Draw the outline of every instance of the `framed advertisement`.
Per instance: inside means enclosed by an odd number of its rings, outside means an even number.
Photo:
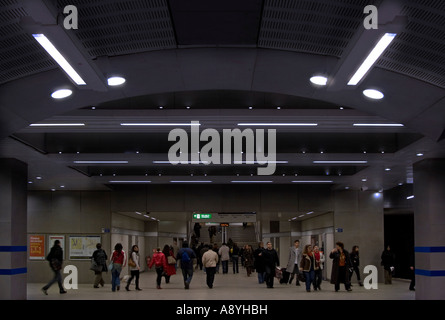
[[[44,260],[45,258],[45,236],[43,235],[29,235],[29,259],[32,260]]]
[[[63,260],[65,260],[65,236],[63,235],[51,235],[49,236],[48,237],[48,252],[49,252],[54,244],[55,239],[56,240],[59,240],[61,244],[61,248],[63,249]]]
[[[69,260],[89,260],[96,249],[96,244],[101,242],[101,236],[69,236]]]

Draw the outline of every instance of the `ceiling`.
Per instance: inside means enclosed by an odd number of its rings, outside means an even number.
[[[29,190],[109,190],[115,183],[134,184],[169,184],[175,181],[194,183],[230,184],[245,180],[254,183],[290,184],[320,181],[337,189],[387,190],[413,181],[412,164],[426,158],[445,157],[445,2],[440,0],[405,1],[317,0],[313,1],[271,0],[218,1],[194,0],[96,0],[0,0],[0,156],[17,158],[29,164]],[[273,175],[258,176],[258,164],[190,164],[174,165],[167,163],[169,150],[174,143],[168,140],[168,133],[176,126],[122,126],[121,123],[189,123],[200,121],[199,132],[213,128],[222,134],[223,129],[251,128],[255,131],[259,126],[239,126],[238,123],[316,123],[317,126],[273,126],[260,128],[276,130],[276,169]],[[358,86],[347,86],[347,81],[384,32],[398,33],[395,39]],[[32,33],[45,33],[87,82],[86,86],[76,86],[32,37]],[[66,30],[63,26],[63,7],[75,4],[79,15],[78,30]],[[370,3],[378,7],[379,29],[365,30],[363,8]],[[58,88],[70,88],[74,94],[67,99],[53,100],[49,95]],[[385,93],[384,99],[376,101],[363,96],[362,91],[368,88],[378,89]],[[106,77],[116,75],[126,77],[126,83],[118,87],[106,86]],[[308,81],[315,73],[328,76],[328,86],[319,87]],[[84,123],[78,127],[30,127],[35,123]],[[356,127],[356,123],[404,124],[400,126]],[[314,161],[358,161],[362,163],[314,163]],[[77,163],[92,161],[120,161],[125,163]],[[201,141],[199,151],[206,144]]]

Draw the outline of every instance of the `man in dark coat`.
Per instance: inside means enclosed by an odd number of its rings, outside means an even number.
[[[262,254],[264,250],[264,246],[263,242],[259,242],[259,246],[254,252],[254,267],[258,275],[258,281],[260,284],[264,283],[265,273],[265,269],[264,260]]]
[[[59,240],[55,240],[54,244],[49,253],[46,259],[49,261],[51,268],[55,274],[52,280],[46,285],[41,289],[46,296],[48,294],[47,291],[56,281],[59,287],[59,292],[62,294],[66,293],[66,292],[62,284],[62,279],[61,272],[63,260],[63,251]]]
[[[335,290],[337,293],[340,288],[340,283],[344,283],[346,291],[352,291],[350,284],[349,277],[350,269],[352,269],[352,265],[349,253],[344,249],[344,245],[341,241],[336,243],[336,248],[332,250],[329,256],[333,261],[331,277],[330,283],[335,285]]]
[[[273,249],[272,244],[273,243],[269,242],[267,244],[267,249],[263,251],[262,255],[265,267],[265,271],[266,275],[265,277],[265,281],[267,285],[267,288],[273,288],[275,273],[276,266],[280,265],[279,264],[279,258],[277,253],[275,249]]]

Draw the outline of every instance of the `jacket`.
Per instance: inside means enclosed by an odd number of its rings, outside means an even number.
[[[318,262],[316,259],[315,264],[315,268],[313,269],[317,270],[321,269],[322,270],[324,269],[324,265],[325,259],[323,252],[319,251],[320,259]],[[315,254],[314,252],[314,256],[315,258]]]
[[[102,266],[102,272],[107,272],[108,270],[106,261],[108,257],[107,258],[106,252],[102,249],[98,249],[96,250],[95,250],[92,257],[98,266]]]
[[[312,270],[315,270],[315,258],[313,254],[312,257],[306,254],[303,254],[300,262],[299,267],[301,269],[305,272],[310,272],[312,267]]]
[[[351,252],[353,253],[350,253],[350,257],[352,264],[353,267],[359,267],[360,263],[359,258],[359,253],[355,252]]]
[[[51,248],[50,252],[46,258],[49,262],[50,263],[50,267],[54,270],[60,270],[62,266],[63,260],[63,251],[61,247],[57,245],[55,245]]]
[[[156,268],[162,267],[165,269],[167,269],[167,261],[164,254],[161,252],[157,252],[153,254],[153,257],[150,262],[149,266],[150,270],[154,264]]]
[[[139,254],[135,253],[137,252],[132,252],[131,257],[130,255],[131,260],[135,263],[136,266],[134,267],[130,267],[130,270],[139,270],[140,264],[139,265],[140,261],[140,257]]]
[[[246,250],[243,257],[244,259],[244,266],[247,267],[254,267],[254,259],[253,252],[250,250]]]
[[[193,250],[189,248],[181,248],[178,252],[176,258],[176,260],[180,262],[181,268],[182,269],[193,269],[193,259],[196,259],[196,256]],[[182,256],[184,252],[187,252],[188,255],[190,259],[189,263],[182,260]]]
[[[218,253],[221,257],[221,261],[225,261],[230,260],[230,250],[228,246],[224,245],[219,249]]]
[[[126,266],[127,259],[126,254],[124,250],[122,250],[119,254],[117,251],[113,251],[111,259],[112,262],[116,264],[121,264],[123,268],[124,267]]]
[[[297,262],[299,263],[301,259],[301,252],[300,248],[290,247],[289,250],[289,254],[288,263],[286,269],[287,272],[291,273],[294,271],[295,265],[296,264],[295,261],[299,261]]]
[[[394,266],[395,262],[395,255],[389,250],[384,250],[381,256],[381,264],[384,268],[386,270],[390,270],[390,268]]]
[[[212,250],[209,250],[205,252],[202,257],[202,262],[205,268],[217,267],[216,266],[219,260],[218,254]]]
[[[332,269],[331,274],[331,281],[330,279],[331,284],[336,284],[339,277],[340,268],[339,264],[340,258],[340,252],[336,251],[338,252],[331,252],[329,256],[333,261]],[[344,250],[343,251],[345,255],[345,266],[344,270],[345,274],[344,276],[345,282],[349,283],[349,270],[352,266],[352,265],[348,251]]]
[[[258,273],[262,273],[265,272],[265,265],[263,257],[263,253],[265,249],[261,247],[260,247],[256,249],[253,254],[254,256],[254,267]]]
[[[262,253],[262,258],[263,256],[265,266],[269,267],[272,269],[279,265],[279,258],[276,250],[274,249],[268,250],[270,249],[265,249]]]

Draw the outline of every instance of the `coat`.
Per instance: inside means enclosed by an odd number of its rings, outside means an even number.
[[[101,272],[107,272],[108,270],[107,266],[107,262],[106,262],[108,258],[105,251],[102,249],[98,249],[94,251],[93,256],[92,256],[97,265],[102,267]]]
[[[297,261],[299,263],[301,259],[301,252],[300,248],[290,247],[289,250],[289,254],[288,263],[286,269],[287,272],[292,273],[294,272],[295,265],[295,261]]]
[[[386,270],[390,270],[390,268],[394,266],[395,262],[395,255],[389,250],[384,250],[381,256],[381,264],[384,268]]]
[[[230,250],[228,246],[226,245],[222,245],[219,250],[218,253],[221,257],[221,261],[226,261],[230,260]]]
[[[268,267],[273,270],[276,266],[279,266],[279,258],[276,250],[274,249],[268,250],[270,249],[265,249],[262,254],[264,261],[264,262],[265,267]]]
[[[207,268],[216,267],[219,260],[219,257],[217,253],[212,250],[208,250],[203,254],[202,258],[202,262],[204,267]]]
[[[255,270],[259,273],[261,273],[265,272],[265,267],[264,260],[262,254],[265,249],[260,247],[256,249],[253,254],[254,256],[254,266]]]
[[[309,255],[305,254],[303,254],[301,258],[301,260],[299,266],[304,272],[308,272],[311,270],[311,266],[315,271],[315,258],[314,256],[310,257]]]
[[[254,267],[254,259],[253,252],[250,250],[246,250],[244,253],[243,257],[244,259],[244,266],[247,267]]]
[[[332,284],[336,284],[338,279],[339,279],[339,274],[340,266],[339,268],[340,253],[338,252],[331,252],[329,256],[333,261],[331,276],[330,283]],[[349,268],[352,268],[352,265],[348,251],[344,250],[343,251],[345,255],[345,268],[344,272],[345,272],[344,278],[346,282],[349,282]]]

